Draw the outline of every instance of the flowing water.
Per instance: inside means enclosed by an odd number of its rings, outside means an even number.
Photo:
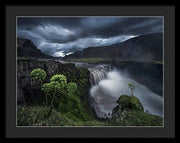
[[[128,87],[128,83],[131,82],[135,86],[134,95],[134,96],[138,97],[142,104],[144,108],[144,111],[154,115],[163,116],[163,98],[157,94],[153,92],[144,86],[129,78],[128,78],[120,72],[116,70],[112,71],[108,72],[106,78],[102,80],[96,85],[92,86],[90,93],[95,102],[93,103],[97,116],[102,118],[105,117],[104,113],[105,114],[111,113],[113,108],[118,105],[117,104],[116,102],[120,96],[124,94],[127,95],[131,95],[131,91]]]
[[[74,63],[76,66],[85,67],[89,69],[90,73],[90,81],[91,83],[90,96],[93,100],[91,101],[91,105],[94,109],[96,113],[96,115],[100,118],[105,118],[105,114],[111,113],[113,109],[117,104],[116,102],[120,96],[124,94],[127,95],[131,95],[131,91],[128,87],[128,83],[131,82],[135,86],[134,95],[134,96],[138,97],[142,104],[144,108],[144,111],[154,115],[163,116],[163,97],[162,97],[157,94],[153,92],[143,85],[135,81],[131,78],[127,76],[127,73],[123,73],[115,69],[111,70],[111,66],[103,64],[104,65],[99,65],[83,63]]]
[[[89,64],[85,63],[71,62],[72,63],[73,63],[77,66],[81,67],[85,67],[85,68],[89,69],[90,73],[90,80],[91,86],[96,85],[102,80],[105,79],[108,72],[111,71],[111,66],[106,64],[100,64],[102,65],[96,64]]]

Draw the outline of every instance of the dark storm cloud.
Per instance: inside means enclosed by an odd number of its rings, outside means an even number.
[[[163,21],[162,17],[18,17],[17,23],[18,27],[18,36],[26,38],[32,40],[42,51],[55,56],[63,56],[72,52],[88,47],[93,46],[97,46],[108,45],[121,42],[134,36],[150,33],[161,32],[163,31]]]
[[[71,27],[79,25],[81,23],[81,19],[83,18],[77,17],[18,17],[18,18],[17,22],[18,26],[23,27],[30,27],[42,25],[51,24],[57,25],[60,24],[63,26],[68,27],[72,28]]]
[[[89,31],[91,35],[92,34],[94,33],[98,36],[108,37],[120,35],[138,35],[148,33],[156,32],[160,32],[161,31],[156,31],[152,28],[159,26],[160,24],[162,27],[162,19],[160,18],[134,18],[130,17],[126,18],[124,17],[122,18],[111,18],[111,21],[113,22],[103,25],[104,26],[99,25],[99,27],[95,27],[95,28],[90,30],[89,28],[88,33]],[[89,22],[89,25],[94,24]]]

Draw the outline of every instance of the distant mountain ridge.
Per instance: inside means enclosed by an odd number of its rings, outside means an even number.
[[[111,45],[107,46],[93,47],[89,47],[82,50],[84,51],[77,51],[70,55],[64,57],[63,59],[67,60],[69,59],[88,58],[95,58],[99,57],[112,59],[129,60],[134,60],[153,61],[162,61],[163,55],[163,34],[161,33],[154,33],[150,34],[146,34],[135,37],[127,40],[121,43]]]
[[[17,41],[17,56],[20,57],[28,57],[32,58],[45,59],[50,59],[55,58],[55,57],[48,55],[47,55],[44,53],[40,51],[42,50],[38,49],[37,48],[32,41],[24,38],[19,38],[18,36]]]

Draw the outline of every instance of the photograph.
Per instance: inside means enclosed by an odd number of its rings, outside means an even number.
[[[119,127],[164,127],[164,16],[55,16],[16,16],[16,112],[16,127]]]

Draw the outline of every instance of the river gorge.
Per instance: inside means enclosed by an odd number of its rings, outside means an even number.
[[[61,70],[65,70],[72,71],[76,70],[76,67],[82,67],[88,69],[90,74],[88,79],[90,83],[89,90],[89,98],[88,98],[90,105],[94,112],[97,118],[105,118],[110,117],[112,111],[114,107],[118,105],[116,102],[121,95],[131,95],[131,91],[128,87],[128,83],[133,83],[135,87],[134,96],[138,97],[142,104],[145,112],[163,117],[163,97],[162,92],[159,92],[158,88],[162,89],[162,79],[160,79],[157,73],[161,72],[162,67],[156,64],[152,64],[148,63],[148,67],[154,67],[151,70],[151,74],[144,72],[139,72],[142,70],[146,70],[147,63],[138,62],[137,66],[131,68],[131,62],[126,65],[121,64],[121,66],[113,63],[101,64],[102,63],[96,64],[92,64],[76,62],[72,62],[48,60],[18,60],[18,101],[24,102],[24,92],[22,91],[29,83],[32,87],[34,83],[27,78],[33,68],[39,67],[45,70],[49,75],[55,72],[61,72]],[[135,72],[136,76],[127,69],[129,68]],[[155,84],[157,89],[153,88]],[[138,69],[139,67],[140,65],[141,69]]]
[[[90,98],[92,98],[91,102],[91,106],[95,111],[98,118],[106,118],[111,115],[112,109],[119,104],[115,103],[121,95],[131,95],[131,91],[128,87],[128,83],[132,82],[135,87],[134,96],[138,97],[143,105],[144,109],[145,112],[163,117],[163,96],[159,94],[152,91],[142,84],[135,81],[127,71],[121,71],[120,67],[119,69],[118,69],[109,64],[88,64],[86,63],[70,62],[75,64],[76,66],[88,68],[90,72],[90,79],[91,87],[89,93]]]

